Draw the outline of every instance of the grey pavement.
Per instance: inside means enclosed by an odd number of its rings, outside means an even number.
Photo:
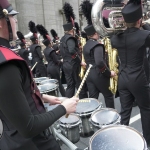
[[[83,149],[87,148],[89,145],[89,143],[90,137],[84,138],[80,137],[80,141],[79,142],[75,144],[78,148]],[[129,125],[134,128],[140,132],[142,132],[141,120],[139,119],[134,122]],[[119,114],[120,111],[120,102],[119,98],[116,98],[115,101],[115,108]],[[139,108],[137,107],[133,107],[131,118],[139,114]],[[102,102],[104,108],[105,108],[105,104],[103,95],[101,94],[100,94],[98,99],[101,103]],[[61,147],[62,150],[70,150],[66,145],[62,144]]]

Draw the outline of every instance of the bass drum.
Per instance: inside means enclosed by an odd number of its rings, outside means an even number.
[[[120,125],[112,125],[114,126],[109,126],[105,128],[99,130],[91,137],[89,145],[90,145],[89,150],[147,150],[147,146],[144,138],[138,131],[128,126]]]

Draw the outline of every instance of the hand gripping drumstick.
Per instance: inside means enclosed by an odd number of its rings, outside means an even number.
[[[80,93],[83,86],[89,73],[92,66],[93,65],[89,64],[89,67],[87,71],[86,70],[86,74],[85,74],[83,79],[74,97],[78,97],[79,93]],[[69,114],[66,114],[66,118],[68,118]]]
[[[33,70],[34,69],[38,62],[37,61],[31,69],[32,72]]]

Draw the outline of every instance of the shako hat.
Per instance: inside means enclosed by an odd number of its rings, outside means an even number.
[[[85,33],[86,31],[87,36],[90,36],[96,33],[96,31],[93,25],[92,24],[91,15],[92,5],[93,5],[89,0],[85,0],[81,3],[80,8],[81,6],[81,10],[83,14],[86,18],[87,22],[88,25],[84,28]]]
[[[141,17],[142,19],[142,9],[141,0],[129,0],[127,4],[126,4],[122,10],[122,14],[126,23],[132,23],[138,21]]]
[[[75,28],[74,22],[75,18],[75,13],[74,15],[73,9],[71,5],[68,3],[66,1],[63,7],[63,9],[66,19],[67,23],[63,25],[64,31],[69,31]]]
[[[44,26],[40,25],[37,25],[36,27],[38,32],[42,35],[44,40],[41,42],[46,46],[48,46],[49,45],[51,40],[47,30],[46,30]]]
[[[19,31],[17,31],[17,35],[20,41],[19,45],[22,47],[25,46],[25,42],[26,44],[25,39],[25,38],[23,34]]]
[[[28,25],[29,27],[29,29],[33,34],[30,38],[31,41],[34,42],[38,39],[37,33],[37,29],[35,23],[32,21],[30,21]]]

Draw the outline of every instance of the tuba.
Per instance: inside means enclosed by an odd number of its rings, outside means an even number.
[[[111,37],[113,34],[126,29],[125,24],[121,11],[124,6],[127,2],[129,0],[97,0],[94,4],[92,8],[91,16],[92,18],[92,22],[95,29],[100,36],[101,37],[103,38],[102,41],[105,47],[106,52],[108,55],[108,62],[109,68],[111,71],[115,71],[115,73],[118,74],[118,67],[117,58],[118,54],[117,49],[112,48],[110,39],[107,37]],[[110,84],[109,88],[113,94],[115,94],[117,90],[118,75],[117,75],[113,78],[110,78]]]

